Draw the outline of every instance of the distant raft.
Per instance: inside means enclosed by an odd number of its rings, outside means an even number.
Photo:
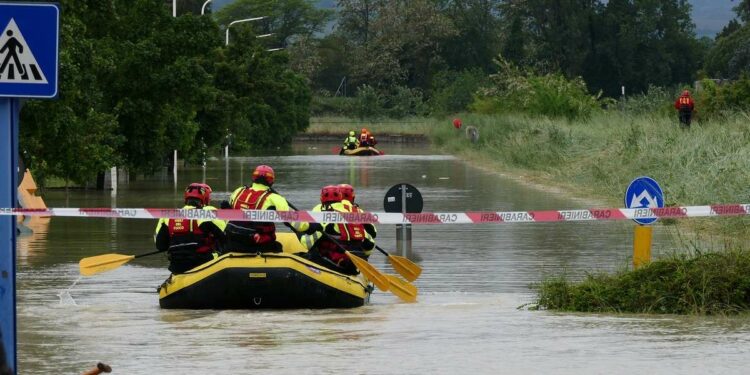
[[[159,288],[159,303],[161,308],[170,309],[250,309],[273,308],[350,308],[362,306],[369,302],[369,297],[373,287],[361,274],[356,276],[345,275],[328,269],[293,253],[304,250],[293,233],[277,233],[278,240],[284,247],[284,253],[247,254],[243,253],[228,253],[183,274],[172,275]]]
[[[382,155],[382,152],[373,147],[360,147],[351,150],[347,149],[342,149],[339,155],[352,156],[373,156]]]

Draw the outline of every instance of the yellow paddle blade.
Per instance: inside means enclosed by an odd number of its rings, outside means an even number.
[[[391,264],[396,271],[408,281],[413,281],[417,279],[420,275],[422,271],[421,267],[411,261],[407,258],[401,256],[389,255],[388,258]]]
[[[390,275],[386,274],[385,277],[388,279],[390,288],[389,290],[395,295],[407,302],[415,302],[418,294],[418,289],[412,284],[394,275]]]
[[[389,283],[387,279],[384,274],[379,271],[367,261],[347,251],[346,253],[350,259],[352,261],[359,271],[363,273],[376,287],[382,291],[389,291]]]
[[[102,254],[104,255],[95,256],[81,259],[79,263],[80,274],[84,276],[89,276],[111,270],[119,267],[136,257],[133,255],[111,254]]]

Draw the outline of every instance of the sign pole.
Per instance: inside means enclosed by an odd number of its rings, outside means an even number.
[[[3,215],[0,219],[0,314],[3,318],[0,322],[0,334],[1,340],[0,357],[0,373],[5,373],[4,370],[13,372],[16,367],[16,287],[15,282],[16,232],[15,217]],[[18,121],[20,106],[20,101],[16,98],[0,98],[0,162],[0,181],[5,181],[9,183],[0,183],[0,207],[17,207],[16,190],[18,186]]]
[[[641,225],[639,224],[635,226],[633,245],[633,263],[634,269],[637,269],[644,265],[648,264],[651,260],[651,249],[653,233],[653,227],[649,225]]]
[[[50,3],[0,2],[0,67],[0,209],[17,208],[18,168],[20,98],[52,99],[57,97],[58,91],[59,23],[59,4]],[[17,370],[16,276],[16,218],[2,216],[0,223],[0,374],[15,374]]]

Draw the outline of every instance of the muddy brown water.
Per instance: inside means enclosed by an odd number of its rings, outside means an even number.
[[[267,311],[220,311],[160,310],[156,288],[168,275],[165,259],[160,255],[135,260],[116,270],[87,278],[79,278],[77,263],[81,258],[104,253],[140,254],[153,250],[154,220],[56,218],[30,224],[36,232],[18,239],[18,357],[20,374],[78,374],[100,361],[110,364],[116,374],[203,374],[212,372],[246,374],[444,374],[467,373],[496,374],[746,374],[750,351],[750,321],[746,318],[579,314],[532,311],[518,307],[534,300],[530,285],[548,274],[564,272],[577,278],[589,271],[612,271],[630,263],[633,223],[621,222],[427,226],[414,227],[413,255],[425,271],[415,283],[420,292],[418,303],[402,303],[391,294],[375,291],[368,306],[354,309]],[[382,211],[384,194],[391,185],[407,181],[421,190],[426,211],[496,210],[510,211],[587,208],[590,202],[541,190],[478,168],[447,155],[438,155],[424,145],[382,145],[385,157],[343,157],[333,154],[334,143],[296,145],[294,155],[231,157],[228,179],[221,159],[208,161],[206,179],[219,199],[248,178],[251,167],[264,162],[277,169],[277,189],[298,207],[312,207],[317,201],[319,188],[328,183],[350,183],[357,189],[357,200],[368,210]],[[179,207],[183,187],[190,182],[203,180],[201,167],[179,169],[177,188],[166,173],[120,186],[117,198],[99,191],[46,191],[44,197],[49,207]],[[656,226],[654,250],[657,254],[672,251],[674,240],[667,227]],[[395,252],[395,226],[380,225],[378,244]],[[376,252],[370,260],[381,270],[392,271],[385,258]]]

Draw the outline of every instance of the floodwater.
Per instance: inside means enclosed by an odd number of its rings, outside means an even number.
[[[533,311],[520,307],[534,300],[530,285],[548,274],[565,273],[577,278],[590,271],[616,270],[630,263],[633,223],[627,222],[502,224],[419,226],[413,229],[413,258],[425,269],[415,284],[420,292],[418,303],[403,303],[387,292],[375,291],[368,306],[346,310],[214,311],[160,310],[156,288],[168,275],[165,257],[158,255],[137,259],[113,271],[86,278],[78,276],[78,262],[81,258],[106,253],[137,254],[153,251],[154,220],[58,217],[29,224],[36,232],[18,239],[18,358],[20,374],[77,374],[100,361],[111,365],[115,374],[204,374],[212,372],[240,374],[262,373],[285,374],[634,374],[746,374],[750,351],[750,322],[747,318],[577,314]],[[379,157],[342,157],[332,154],[332,144],[296,145],[293,156],[230,157],[228,174],[223,159],[209,161],[205,178],[219,199],[241,183],[247,183],[251,168],[260,163],[272,165],[277,172],[276,188],[298,207],[313,207],[323,184],[350,183],[357,189],[357,199],[367,210],[382,211],[385,192],[394,184],[405,182],[417,186],[424,199],[425,211],[497,210],[512,211],[601,207],[598,203],[534,188],[422,147],[382,145],[387,155]],[[167,174],[122,184],[115,199],[106,191],[45,191],[44,198],[49,207],[180,207],[182,190],[187,183],[204,179],[201,167],[180,168],[177,188]],[[673,251],[674,236],[664,226],[655,226],[654,252],[658,254]],[[380,225],[378,244],[395,252],[395,226]],[[376,251],[370,261],[381,270],[391,272],[389,263]]]

